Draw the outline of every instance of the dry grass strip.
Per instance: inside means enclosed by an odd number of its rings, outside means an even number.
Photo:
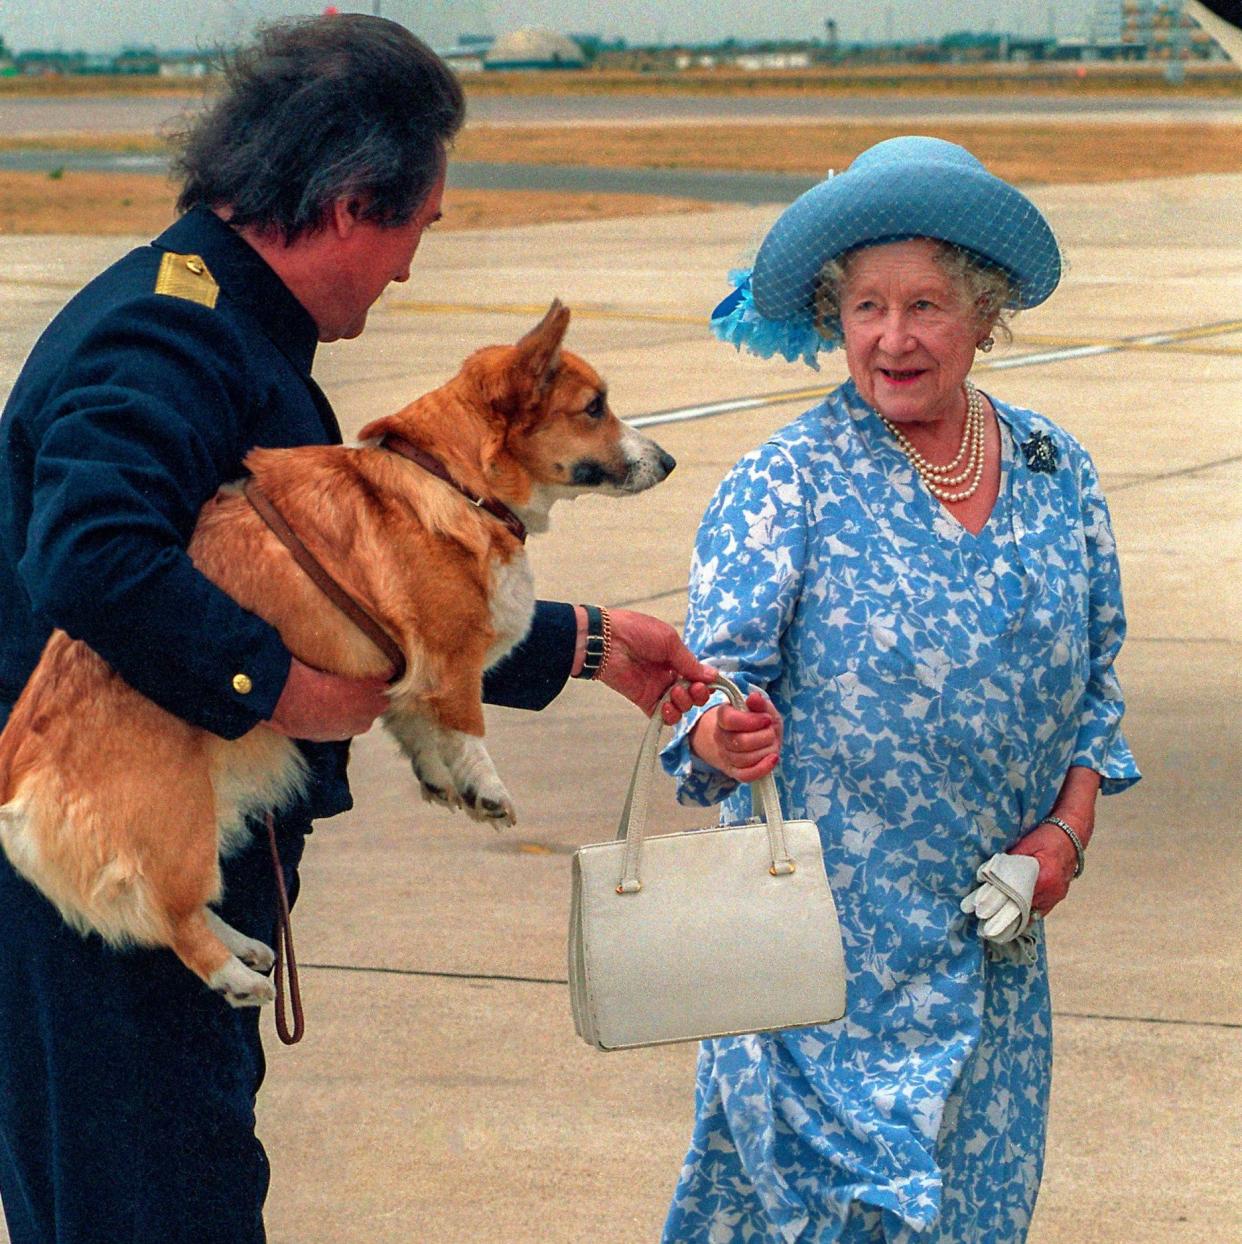
[[[773,126],[756,124],[683,126],[469,127],[455,145],[458,159],[485,161],[823,174],[829,169],[843,169],[863,148],[910,130],[911,122],[893,124],[835,122]],[[1204,123],[1134,124],[950,123],[919,127],[916,131],[954,141],[968,148],[999,176],[1020,183],[1078,183],[1242,171],[1242,126]]]
[[[873,123],[659,126],[473,127],[459,139],[454,157],[467,160],[628,167],[744,170],[819,175],[831,168],[843,169],[861,149],[902,131],[900,126]],[[946,124],[927,127],[925,131],[965,145],[1002,177],[1018,183],[1085,183],[1192,174],[1242,172],[1242,126],[1195,123],[1128,125],[1077,123],[1063,124]],[[155,175],[68,171],[62,173],[0,172],[0,233],[154,234],[172,219],[175,193],[166,179]],[[513,190],[453,190],[447,195],[445,229],[480,228],[705,209],[695,200],[640,195]],[[119,135],[82,137],[73,145],[105,150],[158,150],[155,139]],[[41,145],[0,139],[0,148]]]
[[[795,123],[759,123],[676,125],[471,126],[459,137],[454,154],[457,159],[496,162],[821,174],[830,168],[843,169],[861,149],[908,130],[914,123],[853,122]],[[1023,183],[1094,182],[1136,178],[1242,171],[1242,125],[1201,122],[1142,123],[1042,122],[945,122],[916,128],[966,146],[1000,176]],[[0,150],[100,151],[127,154],[168,152],[167,143],[152,134],[120,133],[0,138]]]
[[[699,200],[625,193],[566,192],[530,190],[470,190],[449,188],[444,197],[445,216],[435,229],[478,229],[558,222],[588,221],[609,218],[712,210],[712,205]]]
[[[582,71],[504,72],[490,71],[463,78],[468,100],[471,96],[530,95],[770,96],[837,97],[987,95],[1001,108],[1007,98],[1031,95],[1094,99],[1102,95],[1139,96],[1153,101],[1189,95],[1204,98],[1227,98],[1242,95],[1242,75],[1234,64],[1189,64],[1182,83],[1168,81],[1163,64],[1040,62],[1024,64],[987,62],[975,65],[915,64],[816,66],[806,69],[749,71],[723,66],[714,69],[681,71],[654,69],[649,72],[597,69]]]
[[[0,172],[0,234],[80,234],[103,235],[130,234],[154,235],[174,219],[175,192],[165,179],[151,175],[86,172],[65,172],[59,176],[38,172]]]
[[[173,221],[176,192],[166,179],[153,175],[66,171],[58,176],[33,172],[0,172],[0,234],[69,234],[154,236]],[[481,229],[538,223],[591,220],[633,215],[706,210],[709,205],[693,200],[626,194],[570,193],[516,190],[450,190],[445,197],[445,218],[436,229]]]

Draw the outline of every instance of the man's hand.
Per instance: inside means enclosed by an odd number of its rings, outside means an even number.
[[[752,782],[772,772],[779,763],[784,724],[779,713],[762,692],[752,691],[747,696],[745,710],[724,705],[711,709],[696,722],[689,739],[692,751],[706,763],[736,782]]]
[[[612,633],[611,651],[598,679],[638,706],[649,717],[664,694],[675,681],[684,680],[691,685],[677,687],[664,713],[665,723],[674,724],[691,705],[705,703],[716,675],[713,669],[700,663],[684,645],[672,627],[648,615],[623,609],[609,610]]]
[[[293,658],[285,686],[267,725],[278,733],[293,738],[316,742],[341,741],[366,732],[390,704],[386,693],[388,685],[382,678],[347,678],[315,669]]]

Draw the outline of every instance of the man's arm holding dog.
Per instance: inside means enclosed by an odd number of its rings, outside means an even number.
[[[670,625],[642,613],[619,609],[610,611],[612,642],[609,656],[598,678],[649,715],[673,682],[685,681],[663,713],[666,724],[674,724],[691,704],[704,704],[716,673],[696,660]],[[542,709],[560,692],[568,678],[582,669],[587,627],[584,607],[540,601],[530,635],[511,655],[485,677],[484,699],[491,704],[532,709]],[[314,670],[294,658],[285,688],[269,723],[282,734],[318,741],[345,739],[365,732],[387,707],[386,684],[382,679],[352,679]]]
[[[677,718],[689,706],[679,702],[690,697],[695,704],[704,703],[707,693],[699,687],[714,680],[715,671],[697,661],[671,626],[647,614],[617,608],[609,611],[612,639],[609,655],[597,678],[649,715],[669,687],[679,679],[693,685],[678,693]],[[484,701],[509,707],[541,709],[553,700],[570,677],[580,673],[585,657],[587,622],[585,607],[540,600],[528,635],[503,661],[484,676]]]

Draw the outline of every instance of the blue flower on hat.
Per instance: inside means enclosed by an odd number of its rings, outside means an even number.
[[[760,315],[755,308],[751,284],[751,272],[747,268],[729,272],[729,280],[736,287],[713,311],[710,321],[711,331],[721,340],[764,358],[780,354],[789,362],[802,361],[815,370],[819,369],[817,355],[820,350],[831,350],[841,343],[839,335],[826,337],[815,326],[812,313],[783,320],[772,320]]]

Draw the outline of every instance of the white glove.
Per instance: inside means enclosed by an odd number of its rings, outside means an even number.
[[[1030,927],[1008,942],[999,943],[983,938],[986,956],[990,961],[1028,966],[1035,965],[1038,957],[1036,937],[1033,928]]]
[[[1032,856],[997,854],[980,866],[976,875],[981,884],[960,902],[963,913],[974,914],[979,922],[980,937],[996,948],[1011,942],[1026,933],[1031,920],[1031,903],[1039,871],[1038,861]]]

